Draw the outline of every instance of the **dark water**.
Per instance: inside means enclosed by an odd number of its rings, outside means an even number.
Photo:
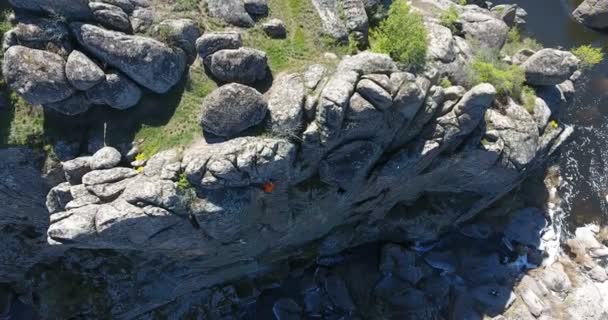
[[[571,104],[559,112],[559,122],[575,125],[575,132],[570,142],[563,147],[558,162],[565,185],[559,192],[563,199],[563,209],[567,215],[566,222],[570,229],[588,223],[607,223],[608,217],[608,58],[586,73],[577,83],[577,92]],[[572,0],[500,0],[495,3],[516,3],[528,12],[526,33],[539,41],[546,47],[569,49],[580,45],[587,44],[608,49],[608,33],[601,33],[584,27],[573,20],[570,15],[580,1]]]

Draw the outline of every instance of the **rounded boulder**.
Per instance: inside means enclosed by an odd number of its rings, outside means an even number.
[[[267,111],[267,103],[263,98],[262,94],[253,88],[243,85],[235,83],[231,83],[218,88],[206,97],[203,103],[201,113],[201,125],[204,131],[223,137],[232,137],[240,133],[246,129],[258,124],[265,118]]]

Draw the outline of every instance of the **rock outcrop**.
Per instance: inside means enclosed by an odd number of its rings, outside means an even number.
[[[575,19],[579,22],[591,28],[603,29],[608,27],[608,1],[602,0],[585,0],[578,6],[572,14]]]
[[[71,86],[66,76],[65,69],[66,61],[60,56],[50,52],[19,46],[12,46],[4,53],[3,68],[3,75],[8,85],[28,102],[35,105],[57,102],[68,98],[76,92]]]
[[[261,94],[253,88],[243,85],[232,83],[220,87],[207,96],[204,101],[201,112],[201,124],[204,130],[219,136],[226,137],[233,137],[248,128],[256,125],[262,121],[265,117],[267,112],[267,104],[263,99]]]
[[[165,93],[181,79],[186,65],[186,58],[184,54],[173,50],[167,45],[153,39],[137,36],[131,36],[115,31],[110,31],[90,24],[72,23],[71,28],[80,44],[88,51],[103,62],[116,68],[144,87],[158,93]]]
[[[579,59],[570,52],[553,49],[542,49],[530,56],[522,65],[526,73],[526,81],[531,84],[540,86],[547,85],[556,85],[568,80],[577,69],[578,67]]]

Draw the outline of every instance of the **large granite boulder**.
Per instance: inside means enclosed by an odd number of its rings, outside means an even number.
[[[230,24],[240,27],[253,27],[254,21],[248,13],[242,0],[207,0],[207,9],[210,16],[219,18]]]
[[[250,48],[240,48],[238,49],[226,49],[215,52],[210,59],[209,68],[213,76],[224,82],[236,82],[245,84],[249,84],[266,78],[268,66],[266,54],[262,51]]]
[[[231,137],[236,135],[248,128],[256,125],[262,121],[265,117],[267,112],[267,104],[260,93],[256,90],[250,87],[236,83],[232,83],[220,87],[207,96],[204,101],[201,112],[201,124],[204,130],[219,136],[226,137]]]
[[[268,110],[270,114],[270,122],[271,130],[273,134],[280,137],[291,138],[297,137],[299,133],[303,128],[303,124],[304,104],[306,95],[306,91],[304,86],[302,77],[297,74],[285,74],[277,77],[274,82],[275,84],[271,89],[268,100]]]
[[[225,49],[239,49],[242,45],[242,38],[240,33],[236,32],[227,32],[208,32],[204,34],[196,40],[196,46],[199,56],[204,59],[218,51]]]
[[[501,49],[507,39],[507,35],[509,28],[503,20],[496,18],[493,14],[488,11],[476,10],[467,10],[459,16],[461,21],[462,19],[463,32],[468,36],[478,41],[482,45],[492,49]]]
[[[522,65],[526,73],[526,80],[529,84],[543,86],[547,86],[556,85],[568,80],[577,69],[580,60],[570,52],[547,48],[538,51],[528,58]]]
[[[127,14],[123,9],[117,6],[110,4],[102,2],[90,2],[89,5],[93,13],[93,15],[96,21],[107,28],[125,32],[131,32],[131,23]]]
[[[20,45],[25,47],[53,52],[58,54],[65,58],[70,52],[72,48],[69,31],[67,25],[61,21],[50,19],[34,17],[20,17],[15,27],[4,34],[3,45],[3,50],[7,50],[10,46]]]
[[[65,66],[67,78],[74,87],[79,90],[85,91],[91,88],[105,79],[105,72],[94,62],[84,54],[77,50],[75,50],[70,53]]]
[[[66,61],[60,56],[50,52],[19,46],[13,46],[6,51],[4,55],[3,66],[3,75],[5,80],[9,87],[21,96],[28,102],[35,105],[51,103],[65,100],[74,94],[75,90],[70,84],[65,73],[65,67]]]
[[[579,22],[591,28],[603,29],[608,27],[608,1],[604,0],[585,0],[576,8],[572,14],[575,19]]]
[[[105,79],[99,84],[86,91],[87,98],[94,104],[102,105],[106,105],[112,108],[122,110],[130,108],[136,105],[142,97],[142,90],[132,81],[121,73],[115,71],[111,71],[105,75]]]
[[[341,18],[340,13],[340,9],[341,3],[337,0],[312,0],[312,3],[317,11],[321,19],[324,33],[335,39],[342,41],[346,41],[348,38],[348,31],[344,23]]]
[[[54,14],[65,18],[71,21],[76,20],[87,20],[92,18],[92,13],[88,5],[89,0],[9,0],[9,3],[16,8],[34,11],[49,14]]]
[[[90,24],[74,23],[70,25],[78,41],[84,48],[88,52],[103,62],[118,69],[142,86],[157,93],[165,93],[181,79],[186,65],[186,58],[184,54],[172,49],[164,43],[146,37],[126,35],[122,33],[108,30]]]
[[[169,19],[163,21],[154,27],[153,31],[156,36],[161,37],[161,40],[171,45],[176,46],[184,50],[192,60],[196,55],[196,51],[195,44],[200,35],[200,30],[196,22],[190,19]]]

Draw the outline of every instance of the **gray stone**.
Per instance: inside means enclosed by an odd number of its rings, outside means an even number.
[[[317,11],[321,20],[323,28],[324,33],[337,40],[342,41],[348,41],[348,32],[344,23],[340,17],[340,7],[341,3],[336,0],[312,0],[312,3]]]
[[[132,29],[135,33],[145,33],[150,29],[154,22],[154,13],[151,9],[145,8],[136,8],[133,12],[130,18],[131,25]]]
[[[73,198],[70,192],[70,185],[67,181],[52,188],[49,192],[46,198],[46,207],[51,215],[52,214],[63,211],[68,203],[73,200]]]
[[[579,22],[587,26],[592,28],[603,29],[608,27],[608,1],[602,0],[585,0],[576,8],[572,14],[575,19]]]
[[[460,15],[463,25],[463,32],[467,35],[476,40],[482,45],[492,49],[501,49],[507,39],[507,35],[509,28],[505,22],[493,16],[490,12],[486,12],[473,10],[468,10]]]
[[[4,53],[3,68],[3,77],[9,87],[31,104],[37,105],[51,103],[61,101],[66,99],[73,95],[75,91],[71,86],[68,81],[65,74],[65,60],[59,55],[45,51],[27,48],[22,46],[13,46]]]
[[[116,6],[120,7],[122,10],[128,14],[132,14],[136,7],[136,3],[130,0],[101,0],[102,2]]]
[[[118,182],[122,180],[136,176],[138,174],[136,170],[128,168],[117,167],[117,168],[108,169],[104,170],[98,170],[92,171],[86,174],[82,177],[82,181],[86,186]]]
[[[244,84],[250,84],[266,78],[268,66],[266,54],[262,51],[250,48],[241,48],[237,49],[226,49],[215,52],[211,57],[210,61],[209,68],[213,76],[224,82],[236,82]]]
[[[366,12],[365,5],[363,0],[344,0],[342,3],[342,11],[345,21],[346,27],[354,38],[358,45],[362,46],[366,46],[368,42],[369,20]]]
[[[236,135],[248,128],[257,125],[265,118],[267,111],[267,104],[260,93],[256,90],[250,87],[235,83],[231,83],[220,87],[215,90],[204,99],[201,111],[201,124],[204,130],[219,136],[226,137],[231,137]]]
[[[388,275],[392,274],[400,278],[405,281],[407,281],[413,285],[416,285],[423,277],[423,272],[421,268],[416,265],[416,253],[412,251],[406,250],[395,244],[387,244],[382,247],[379,269],[383,274]]]
[[[133,107],[138,103],[142,96],[142,91],[135,83],[121,73],[114,71],[110,71],[105,77],[106,80],[86,91],[87,98],[94,104],[107,105],[115,109],[123,110]]]
[[[94,62],[84,54],[77,50],[75,50],[70,53],[65,66],[67,78],[74,87],[79,90],[85,91],[91,88],[105,79],[104,71]]]
[[[304,106],[304,101],[306,96],[306,92],[304,86],[302,76],[298,74],[285,74],[277,77],[274,81],[274,85],[270,91],[268,101],[268,110],[270,114],[270,123],[272,133],[280,137],[289,138],[293,138],[298,137],[304,126],[303,120]]]
[[[64,17],[69,20],[87,20],[91,18],[92,14],[90,9],[88,6],[89,0],[9,0],[9,3],[16,8],[24,9],[49,14],[53,14]]]
[[[265,22],[262,24],[262,28],[267,35],[272,38],[278,39],[282,39],[286,38],[287,34],[287,30],[282,20],[276,19],[270,19],[269,21]]]
[[[90,53],[103,62],[118,69],[139,84],[157,93],[165,93],[181,79],[186,65],[186,58],[183,53],[177,52],[161,42],[146,37],[126,35],[120,32],[110,31],[88,24],[74,23],[70,26],[80,44]]]
[[[10,46],[20,45],[25,47],[47,51],[61,55],[63,57],[67,57],[72,48],[69,31],[66,24],[61,21],[35,17],[20,17],[16,26],[5,34],[3,40],[3,50],[7,50]]]
[[[439,24],[433,23],[426,23],[427,28],[429,45],[427,52],[427,58],[447,63],[453,61],[456,57],[456,46],[454,42],[451,30],[448,28]]]
[[[544,130],[547,125],[552,114],[551,110],[543,99],[536,97],[533,112],[532,114],[540,131]]]
[[[568,292],[572,286],[571,282],[568,276],[565,272],[562,263],[556,262],[551,265],[545,268],[541,276],[541,280],[547,288],[555,292]]]
[[[369,141],[354,141],[331,152],[320,164],[319,173],[321,181],[331,185],[337,186],[345,190],[349,190],[353,188],[358,184],[362,182],[381,155],[382,151],[381,147]]]
[[[327,69],[324,65],[318,64],[313,64],[307,68],[303,75],[304,79],[304,83],[307,89],[311,90],[315,90],[325,75],[326,75]]]
[[[357,72],[359,74],[387,74],[398,71],[397,65],[389,56],[385,54],[374,53],[367,51],[365,51],[353,56],[347,56],[340,62],[337,68],[338,73],[342,72],[353,71]]]
[[[458,261],[453,253],[448,251],[439,252],[433,251],[424,256],[424,260],[432,267],[443,271],[444,272],[451,273],[455,272],[458,265]]]
[[[62,167],[65,173],[66,180],[72,185],[77,185],[81,183],[83,175],[91,171],[90,164],[89,166],[90,157],[80,157],[68,161],[62,162]]]
[[[357,85],[356,90],[359,94],[373,105],[379,110],[386,110],[392,106],[393,101],[390,93],[380,86],[373,81],[368,79],[364,79],[359,81]]]
[[[199,54],[201,58],[206,58],[216,52],[221,50],[228,49],[239,49],[242,45],[242,41],[241,34],[237,32],[207,32],[200,37],[196,41],[196,47]]]
[[[198,145],[191,149],[186,151],[182,160],[182,166],[189,181],[195,185],[210,189],[216,189],[230,187],[244,187],[252,185],[260,185],[270,182],[275,181],[279,184],[289,180],[291,176],[291,166],[295,156],[295,146],[285,140],[247,137],[249,138],[237,138],[222,143]]]
[[[92,170],[108,169],[112,168],[116,166],[120,163],[121,159],[121,155],[119,151],[112,147],[103,147],[90,157],[89,164]]]
[[[512,58],[512,60],[513,64],[520,65],[527,61],[531,56],[535,54],[535,51],[530,49],[524,48],[525,49],[521,49],[517,52],[515,54]]]
[[[265,16],[267,15],[269,11],[268,2],[267,0],[243,0],[245,9],[251,16]]]
[[[237,26],[242,27],[253,27],[254,23],[253,19],[251,17],[247,12],[243,0],[207,0],[207,8],[210,16],[222,19],[227,23]]]
[[[147,162],[143,172],[146,176],[151,177],[157,176],[163,179],[169,179],[173,178],[177,175],[180,168],[181,158],[181,154],[176,150],[173,149],[160,152],[151,157]]]
[[[536,154],[540,141],[539,132],[536,121],[526,109],[512,101],[510,101],[501,112],[493,109],[488,111],[485,116],[487,126],[485,136],[487,142],[502,149],[502,159],[508,167],[522,168],[533,160]]]
[[[522,65],[526,73],[526,82],[533,85],[544,86],[556,85],[569,79],[578,68],[579,59],[570,52],[553,49],[543,49],[538,51],[525,61]]]
[[[87,98],[85,94],[81,92],[77,92],[77,93],[65,100],[57,102],[45,104],[44,106],[62,114],[70,116],[86,113],[92,105],[90,101]]]
[[[201,32],[196,22],[190,19],[168,19],[155,26],[153,30],[156,35],[162,38],[161,40],[171,45],[177,46],[185,51],[192,61],[193,61],[196,56],[196,48],[195,43],[200,36]]]
[[[131,24],[128,15],[119,7],[114,5],[101,2],[90,2],[89,6],[93,12],[93,15],[96,21],[107,28],[125,32],[129,32],[131,29]]]

